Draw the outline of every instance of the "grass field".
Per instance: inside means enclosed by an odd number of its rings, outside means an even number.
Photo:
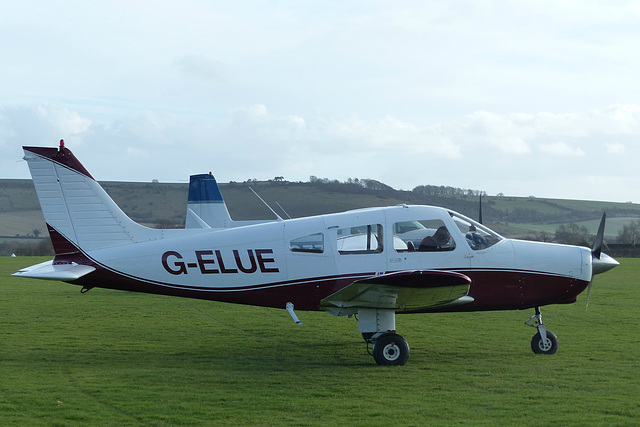
[[[412,354],[404,367],[377,367],[357,331],[356,321],[314,312],[298,312],[304,326],[295,325],[286,311],[97,289],[81,295],[76,285],[14,278],[9,275],[22,267],[40,262],[42,258],[0,258],[0,425],[358,425],[637,425],[640,418],[640,285],[640,259],[621,259],[621,266],[596,278],[588,312],[583,294],[575,305],[543,307],[544,322],[558,337],[561,346],[555,356],[533,355],[529,343],[535,329],[522,325],[534,311],[397,316],[398,331],[409,341]]]

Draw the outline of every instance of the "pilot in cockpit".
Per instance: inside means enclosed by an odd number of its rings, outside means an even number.
[[[466,233],[465,237],[470,247],[474,250],[483,249],[489,246],[486,238],[477,232],[475,225],[470,225],[468,234]]]
[[[448,250],[452,249],[451,242],[451,236],[445,225],[439,227],[436,231],[433,236],[428,236],[423,239],[418,247],[418,251],[431,251]]]

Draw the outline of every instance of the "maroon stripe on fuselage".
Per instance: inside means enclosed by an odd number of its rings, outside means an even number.
[[[372,276],[372,274],[318,277],[284,282],[268,283],[240,289],[230,288],[204,288],[147,281],[98,266],[98,270],[72,283],[88,287],[96,287],[209,300],[269,307],[284,308],[287,302],[294,302],[296,309],[316,311],[320,309],[320,301],[357,280]],[[537,306],[575,302],[576,296],[584,290],[589,283],[577,279],[537,272],[509,270],[456,270],[472,278],[469,294],[475,302],[443,309],[434,308],[414,311],[419,312],[450,311],[475,311],[525,309]]]
[[[482,310],[493,310],[505,307],[512,309],[524,309],[542,305],[566,303],[575,302],[577,296],[588,286],[588,282],[576,278],[542,272],[519,270],[478,270],[463,270],[462,272],[472,278],[472,285],[468,294],[475,299],[470,305]]]
[[[120,273],[102,268],[97,270],[71,283],[89,288],[94,287],[183,297],[225,302],[279,308],[285,308],[287,302],[294,302],[296,309],[314,311],[319,310],[320,302],[323,298],[336,292],[356,280],[353,276],[343,277],[336,276],[279,283],[264,284],[248,289],[235,290],[215,288],[201,288],[150,282],[137,278],[126,276]]]
[[[576,278],[544,272],[509,269],[492,270],[486,269],[456,269],[455,271],[466,275],[472,279],[468,295],[475,299],[472,303],[447,308],[418,310],[414,312],[447,311],[451,312],[525,309],[552,304],[566,304],[575,302],[578,295],[586,289],[588,282]]]

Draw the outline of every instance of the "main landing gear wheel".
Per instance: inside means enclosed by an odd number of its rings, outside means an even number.
[[[546,339],[543,339],[540,332],[538,332],[532,337],[531,344],[531,348],[535,354],[545,354],[550,355],[555,354],[558,348],[558,341],[556,336],[550,331],[546,331]]]
[[[409,355],[409,346],[406,340],[402,337],[394,333],[387,333],[378,337],[375,341],[373,347],[373,356],[378,365],[389,366],[393,366],[404,365],[408,359]]]

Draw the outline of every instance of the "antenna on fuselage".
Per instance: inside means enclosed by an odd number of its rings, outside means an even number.
[[[278,206],[284,213],[288,218],[288,219],[292,219],[292,218],[287,212],[279,203],[279,202],[275,201],[277,202],[275,202]]]
[[[259,199],[273,214],[277,217],[278,221],[283,221],[283,218],[274,211],[258,194],[252,187],[249,187],[249,188]]]

